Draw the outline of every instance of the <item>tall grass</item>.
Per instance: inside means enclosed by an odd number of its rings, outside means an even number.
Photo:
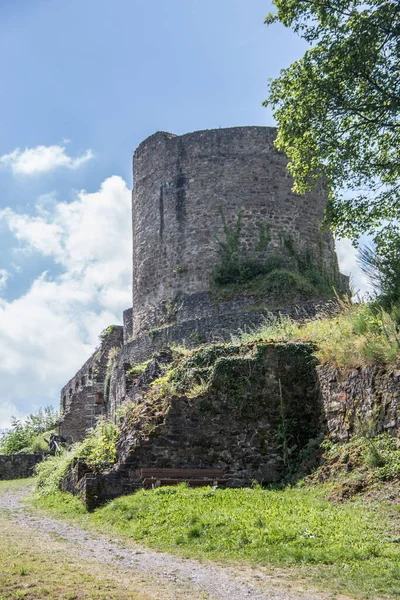
[[[354,304],[347,300],[341,302],[341,312],[334,316],[321,316],[303,323],[299,323],[287,316],[281,315],[277,317],[272,314],[261,327],[253,331],[243,333],[238,337],[234,338],[234,342],[249,342],[262,339],[266,340],[287,341],[312,341],[317,345],[316,355],[322,363],[331,362],[343,367],[348,366],[354,367],[364,364],[375,364],[390,365],[396,363],[400,356],[400,338],[398,312],[394,309],[389,312],[379,308],[374,304],[362,303]]]

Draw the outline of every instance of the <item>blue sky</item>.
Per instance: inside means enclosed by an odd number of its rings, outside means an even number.
[[[293,33],[278,25],[267,27],[262,23],[272,4],[266,0],[45,0],[1,0],[0,5],[0,65],[2,82],[0,94],[0,428],[8,426],[11,415],[22,416],[45,404],[58,404],[59,389],[96,347],[99,332],[112,322],[121,322],[121,311],[130,305],[130,198],[132,153],[141,140],[159,129],[179,134],[199,129],[244,125],[274,125],[271,112],[261,106],[267,94],[267,81],[304,52],[305,44]],[[365,288],[348,241],[340,246],[341,270],[355,274],[358,287]]]

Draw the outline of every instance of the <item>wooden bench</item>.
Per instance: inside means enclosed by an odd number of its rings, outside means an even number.
[[[219,469],[196,469],[156,468],[142,468],[139,472],[144,487],[150,487],[155,488],[167,485],[176,485],[180,483],[186,483],[190,486],[195,487],[211,485],[222,485],[226,484],[227,480],[223,478],[223,471]]]

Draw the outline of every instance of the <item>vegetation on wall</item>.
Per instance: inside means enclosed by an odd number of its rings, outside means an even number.
[[[36,486],[38,492],[43,495],[52,494],[59,489],[61,481],[66,474],[71,464],[76,457],[82,459],[89,469],[95,472],[105,472],[109,470],[116,461],[116,443],[119,431],[118,427],[112,422],[104,418],[100,418],[94,429],[82,442],[78,442],[73,445],[69,451],[63,451],[60,455],[54,456],[50,456],[36,466],[36,473],[37,475]]]
[[[104,329],[101,333],[99,337],[101,342],[104,342],[107,338],[110,335],[116,330],[118,326],[113,324]]]
[[[322,482],[329,482],[329,496],[332,500],[338,501],[351,498],[367,490],[378,489],[384,484],[391,482],[400,482],[400,441],[387,433],[372,435],[365,431],[365,428],[361,422],[357,426],[357,433],[347,443],[336,443],[329,440],[324,440],[321,445],[320,466],[305,478],[305,484],[312,485]]]
[[[299,295],[307,298],[318,297],[334,297],[335,293],[340,294],[347,292],[337,267],[329,269],[324,265],[322,246],[317,256],[309,247],[299,250],[290,236],[282,236],[280,254],[267,252],[271,237],[268,226],[263,222],[258,222],[255,231],[255,253],[247,251],[242,247],[242,212],[239,212],[235,223],[230,226],[227,222],[221,208],[220,210],[224,235],[223,239],[217,239],[219,260],[211,274],[211,286],[214,297],[220,301],[227,300],[238,295],[279,298],[280,304],[284,301],[289,301]]]
[[[49,446],[47,441],[52,433],[56,433],[56,430],[60,415],[51,405],[29,415],[22,421],[12,416],[11,429],[7,431],[0,439],[0,453],[6,454],[25,453],[31,453],[49,450]]]
[[[316,347],[315,354],[321,363],[332,363],[342,367],[352,367],[364,364],[392,365],[400,358],[400,334],[399,330],[400,314],[396,308],[388,313],[373,303],[362,303],[354,304],[349,300],[340,302],[341,311],[333,316],[321,316],[303,323],[297,322],[287,316],[281,315],[277,317],[271,314],[263,326],[251,332],[243,333],[240,337],[241,342],[248,342],[261,339],[283,341],[312,341]]]
[[[120,347],[112,347],[109,351],[108,356],[104,386],[104,401],[107,407],[110,393],[110,388],[112,372],[114,368],[117,364],[117,360],[120,353],[121,349]]]

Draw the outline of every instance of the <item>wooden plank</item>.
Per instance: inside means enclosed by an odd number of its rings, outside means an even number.
[[[148,477],[143,480],[143,486],[152,486],[157,487],[171,485],[177,485],[180,483],[186,483],[190,486],[222,485],[227,484],[227,479],[196,479],[192,478],[186,479],[162,478],[152,477]]]
[[[191,478],[197,478],[206,477],[204,478],[223,477],[223,470],[219,469],[189,469],[157,468],[143,468],[139,471],[142,477],[154,477]]]

